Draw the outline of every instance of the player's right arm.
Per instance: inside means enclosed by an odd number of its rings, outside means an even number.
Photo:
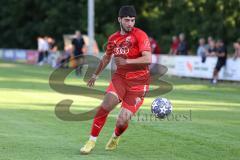
[[[109,63],[111,59],[114,47],[115,47],[114,43],[112,41],[108,41],[108,42],[105,54],[104,55],[100,61],[100,63],[99,63],[97,68],[95,72],[90,79],[87,84],[87,86],[92,87],[93,87],[95,82],[98,77],[98,76],[106,67]]]
[[[98,65],[98,66],[95,72],[92,76],[88,82],[87,86],[92,87],[93,87],[95,82],[98,77],[98,76],[105,68],[109,63],[111,59],[111,55],[105,54],[102,59],[101,59],[99,64]]]

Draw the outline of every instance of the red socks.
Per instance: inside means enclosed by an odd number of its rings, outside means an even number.
[[[105,110],[102,105],[97,112],[94,118],[93,125],[92,123],[91,136],[94,137],[98,137],[98,136],[104,125],[108,116],[109,112],[110,111]],[[121,126],[121,127],[116,126],[114,132],[115,136],[119,136],[128,128],[128,124],[124,125],[126,126]]]
[[[114,132],[116,136],[120,136],[128,127],[128,124],[124,125],[126,126],[120,127],[115,126],[117,127],[115,127],[115,131]]]
[[[107,117],[109,113],[109,111],[105,110],[102,105],[97,112],[94,118],[93,124],[92,125],[91,136],[96,137],[98,136],[100,132],[106,121]]]

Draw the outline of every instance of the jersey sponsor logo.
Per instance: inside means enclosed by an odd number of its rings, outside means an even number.
[[[117,44],[117,46],[114,50],[115,55],[127,55],[128,54],[131,47],[132,47],[131,36],[127,36],[129,37],[126,37],[125,41],[120,42],[118,46]]]
[[[114,50],[115,55],[127,55],[129,52],[129,48],[124,46],[125,47],[116,47]]]

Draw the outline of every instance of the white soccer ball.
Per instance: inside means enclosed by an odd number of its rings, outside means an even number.
[[[154,115],[155,117],[160,118],[164,118],[171,114],[171,113],[173,109],[171,102],[168,99],[159,97],[155,99],[152,103],[151,107],[151,111]]]

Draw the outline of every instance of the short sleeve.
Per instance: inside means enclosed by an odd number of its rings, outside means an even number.
[[[108,41],[106,47],[105,54],[108,55],[112,55],[113,54],[113,50],[114,50],[116,44],[115,44],[113,39],[111,35],[108,39]]]
[[[151,52],[151,47],[149,38],[145,32],[141,31],[140,30],[137,34],[137,38],[138,42],[139,52],[147,51]]]

